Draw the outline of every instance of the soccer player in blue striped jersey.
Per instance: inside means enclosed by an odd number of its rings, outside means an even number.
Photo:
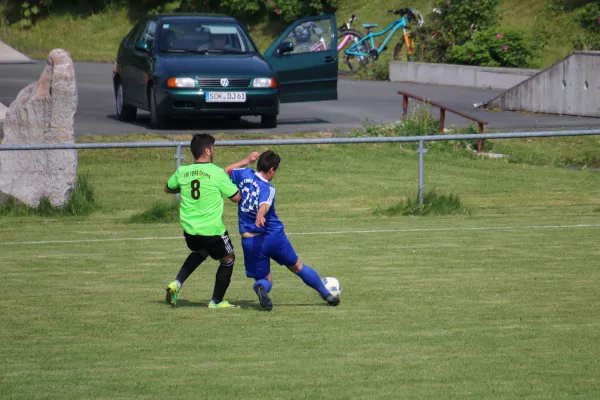
[[[318,273],[299,258],[284,231],[284,225],[279,219],[275,211],[276,189],[271,183],[277,172],[281,158],[274,152],[269,150],[260,154],[256,152],[251,153],[244,159],[229,166],[225,169],[239,189],[241,196],[238,206],[238,223],[241,236],[246,276],[255,280],[254,289],[259,299],[261,306],[269,312],[272,308],[272,302],[268,294],[272,287],[272,277],[270,266],[271,259],[287,268],[298,276],[309,286],[316,290],[323,299],[331,306],[337,306],[340,301],[339,297],[332,295],[323,283]],[[257,170],[245,167],[258,159]]]

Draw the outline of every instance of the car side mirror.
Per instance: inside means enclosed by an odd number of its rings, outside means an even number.
[[[147,53],[149,51],[149,47],[147,42],[142,40],[138,41],[137,41],[134,46],[136,50]]]
[[[291,42],[284,41],[279,45],[278,50],[279,54],[282,55],[288,53],[293,52],[294,48],[294,44]]]

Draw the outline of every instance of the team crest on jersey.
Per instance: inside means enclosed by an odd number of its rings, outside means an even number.
[[[246,212],[257,212],[258,208],[258,202],[260,191],[260,187],[253,179],[247,178],[240,182],[239,186],[241,193],[242,200],[240,206],[241,211]]]

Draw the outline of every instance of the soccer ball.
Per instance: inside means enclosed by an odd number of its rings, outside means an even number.
[[[342,291],[342,287],[338,279],[334,277],[326,277],[322,279],[322,281],[327,289],[330,291],[332,295],[340,297]]]

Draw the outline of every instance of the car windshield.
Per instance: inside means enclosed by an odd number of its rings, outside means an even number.
[[[171,21],[161,25],[159,44],[159,51],[163,52],[182,53],[187,53],[189,52],[207,54],[233,54],[256,53],[255,48],[244,31],[238,24],[226,23],[210,23],[199,21],[188,21]]]

